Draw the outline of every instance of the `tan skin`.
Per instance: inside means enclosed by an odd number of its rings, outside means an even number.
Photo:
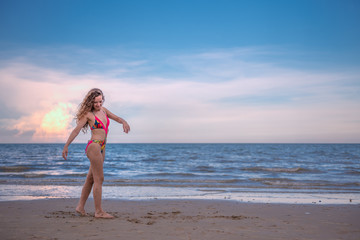
[[[105,212],[101,207],[102,185],[104,180],[103,167],[105,156],[105,148],[102,154],[101,151],[101,146],[96,143],[91,143],[87,149],[87,156],[90,161],[90,167],[82,190],[80,199],[75,211],[83,216],[87,215],[84,208],[86,201],[92,189],[93,189],[93,194],[95,206],[95,218],[105,218],[109,219],[114,218],[111,214]],[[130,131],[130,127],[126,121],[112,113],[107,109],[101,106],[103,102],[101,94],[100,96],[96,97],[94,103],[94,108],[93,112],[88,112],[83,118],[78,121],[77,125],[70,135],[64,147],[62,155],[65,160],[67,159],[68,151],[68,147],[80,132],[83,126],[88,122],[89,126],[93,126],[95,122],[94,113],[106,127],[107,121],[105,114],[111,119],[123,125],[123,129],[126,134]],[[104,129],[95,129],[91,131],[92,133],[91,140],[104,140],[106,136]]]

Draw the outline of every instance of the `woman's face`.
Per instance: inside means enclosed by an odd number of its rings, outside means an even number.
[[[96,111],[99,111],[101,109],[103,101],[102,96],[103,95],[99,95],[101,96],[95,97],[94,104],[93,106]]]

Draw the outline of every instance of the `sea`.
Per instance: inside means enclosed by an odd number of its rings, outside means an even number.
[[[103,199],[136,200],[169,199],[193,199],[222,200],[246,202],[310,204],[360,204],[360,144],[113,144],[109,143],[106,147],[106,157],[104,163]],[[84,152],[86,144],[71,144],[67,161],[62,158],[63,144],[0,144],[0,201],[31,200],[53,198],[79,198],[90,164]]]

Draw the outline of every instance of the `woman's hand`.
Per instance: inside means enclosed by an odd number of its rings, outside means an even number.
[[[125,121],[123,123],[123,129],[125,133],[128,133],[130,131],[130,127],[128,123]]]
[[[65,145],[62,153],[63,158],[66,160],[67,160],[68,151],[68,147],[66,146]]]

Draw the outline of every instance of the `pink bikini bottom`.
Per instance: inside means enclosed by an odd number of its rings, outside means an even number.
[[[105,150],[106,141],[98,140],[89,140],[85,150],[85,154],[87,151],[87,149],[90,144],[94,143],[98,143],[101,147],[101,153],[103,153],[104,148]]]

